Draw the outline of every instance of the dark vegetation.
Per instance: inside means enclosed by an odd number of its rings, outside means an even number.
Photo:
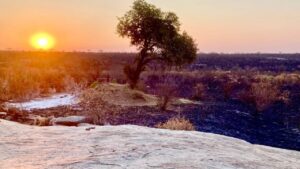
[[[194,63],[179,70],[175,69],[160,69],[153,62],[143,74],[137,88],[151,94],[159,95],[162,100],[167,96],[171,99],[175,97],[181,97],[201,101],[203,105],[194,105],[176,106],[172,108],[137,107],[126,108],[113,108],[122,113],[100,120],[99,124],[109,123],[114,124],[133,124],[151,126],[155,126],[159,123],[163,124],[172,118],[179,116],[188,120],[194,125],[196,130],[221,134],[243,139],[253,143],[291,149],[300,150],[300,103],[300,66],[300,54],[234,54],[230,55],[216,54],[200,54]],[[93,87],[96,81],[100,83],[106,81],[126,84],[126,78],[122,72],[123,66],[133,61],[135,54],[107,53],[57,53],[49,52],[45,53],[33,52],[0,52],[0,70],[1,102],[12,100],[25,100],[40,95],[47,95],[55,91],[60,92],[68,90],[81,89]],[[63,110],[48,110],[49,115],[54,113],[58,115],[62,113],[71,114],[69,109]],[[108,105],[103,108],[106,114],[111,114],[113,106]],[[13,110],[9,110],[15,113],[17,119],[20,112]],[[180,113],[173,111],[180,109]]]

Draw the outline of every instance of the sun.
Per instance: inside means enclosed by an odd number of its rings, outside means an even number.
[[[38,32],[40,33],[36,33],[31,36],[30,41],[31,46],[36,49],[41,50],[49,50],[53,48],[54,48],[55,44],[55,40],[53,36],[48,33],[44,32]]]

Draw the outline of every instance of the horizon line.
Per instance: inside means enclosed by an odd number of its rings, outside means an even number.
[[[123,54],[137,54],[138,52],[120,51],[106,51],[98,50],[100,51],[84,50],[65,50],[67,51],[61,50],[21,50],[4,50],[6,49],[2,50],[0,48],[0,52],[17,52],[38,53],[85,53],[104,54],[116,53]],[[262,55],[271,54],[294,55],[299,55],[300,53],[300,52],[198,52],[197,55],[206,54],[233,55],[242,54],[240,55],[254,54],[258,55],[260,54]]]

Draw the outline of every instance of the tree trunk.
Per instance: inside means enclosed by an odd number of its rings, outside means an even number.
[[[134,78],[132,79],[131,80],[130,88],[133,89],[135,89],[136,88],[140,78],[141,73],[144,71],[145,67],[145,65],[148,63],[144,61],[147,57],[147,44],[145,44],[143,49],[140,51],[140,55],[139,59],[136,60],[136,68],[134,72]]]

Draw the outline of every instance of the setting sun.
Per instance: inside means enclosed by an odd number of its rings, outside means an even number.
[[[53,48],[55,44],[55,40],[54,37],[49,34],[44,32],[40,32],[35,34],[31,37],[30,42],[33,48],[34,47],[35,49],[44,50],[48,50]]]

